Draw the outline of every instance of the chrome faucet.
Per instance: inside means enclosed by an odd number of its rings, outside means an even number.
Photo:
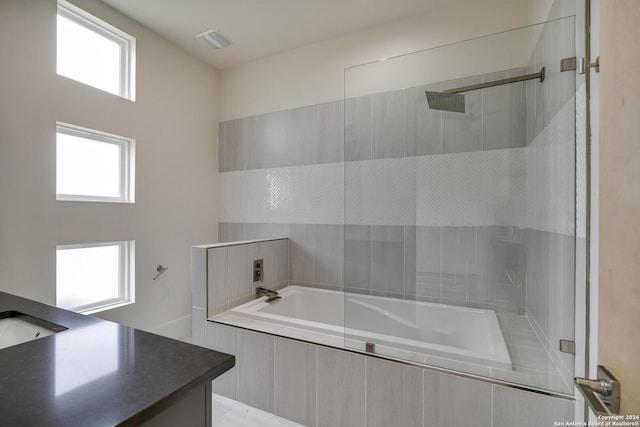
[[[279,294],[276,291],[270,290],[263,287],[257,287],[256,290],[256,296],[258,297],[267,296],[274,297],[272,296],[276,296]]]
[[[258,298],[263,296],[267,296],[268,297],[266,301],[267,302],[272,302],[281,298],[276,291],[270,290],[263,287],[257,287],[256,290],[256,297]]]

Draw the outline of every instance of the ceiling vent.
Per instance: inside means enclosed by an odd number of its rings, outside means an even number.
[[[200,40],[211,47],[215,49],[220,49],[225,48],[229,46],[233,43],[227,36],[219,31],[215,30],[208,30],[197,35],[196,38]]]

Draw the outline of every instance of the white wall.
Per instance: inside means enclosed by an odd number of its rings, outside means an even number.
[[[528,0],[487,0],[482,2],[471,0],[462,4],[446,5],[427,14],[400,20],[272,56],[221,71],[220,121],[337,100],[344,98],[344,68],[352,66],[494,33],[528,25]]]
[[[137,38],[137,101],[133,103],[56,75],[56,0],[5,0],[0,5],[0,251],[0,290],[51,304],[55,303],[55,245],[131,239],[136,241],[136,304],[105,312],[98,316],[137,327],[178,335],[189,331],[191,311],[190,248],[193,244],[217,240],[217,117],[218,77],[216,71],[184,53],[150,31],[96,0],[74,0],[77,5]],[[55,125],[58,120],[129,137],[136,138],[136,203],[132,205],[99,203],[57,202],[55,198]],[[170,269],[157,281],[151,281],[158,263]]]
[[[553,5],[555,0],[528,0],[527,10],[529,18],[529,22],[533,24],[542,22],[546,21],[549,17],[549,13]]]
[[[421,51],[416,53],[395,57],[348,68],[344,73],[344,97],[349,98],[425,85],[508,70],[522,69],[527,66],[541,30],[540,25],[496,34]]]

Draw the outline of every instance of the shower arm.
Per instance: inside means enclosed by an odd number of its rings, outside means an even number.
[[[545,67],[542,67],[541,71],[537,73],[532,73],[521,76],[508,78],[497,80],[490,82],[481,83],[447,90],[442,91],[442,93],[455,94],[475,90],[492,87],[508,84],[530,80],[535,79],[539,79],[542,83],[545,78]]]

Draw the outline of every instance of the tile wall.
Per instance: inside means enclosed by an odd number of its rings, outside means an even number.
[[[342,100],[318,105],[271,113],[224,122],[219,124],[219,172],[223,172],[291,166],[320,164],[341,162],[343,158],[343,121],[344,113]]]
[[[193,281],[203,285],[193,287],[193,308],[199,310],[206,311],[206,317],[212,316],[255,298],[255,288],[259,286],[269,289],[277,290],[287,286],[289,279],[289,251],[288,239],[240,239],[232,244],[217,244],[192,247]],[[263,276],[262,281],[253,282],[253,261],[263,259]],[[194,323],[194,330],[202,328]]]
[[[525,262],[524,242],[525,230],[510,226],[474,227],[378,226],[319,224],[287,224],[219,223],[219,237],[221,241],[230,241],[276,237],[271,231],[289,236],[290,280],[296,284],[382,296],[467,305],[524,315],[525,300],[524,283],[501,266],[508,265],[520,270]]]
[[[286,257],[286,238],[263,241],[208,245],[193,247],[193,278],[193,331],[194,343],[205,346],[204,337],[211,319],[216,322],[238,327],[342,349],[345,342],[340,338],[302,329],[288,328],[281,325],[256,321],[236,316],[230,312],[218,313],[255,297],[252,290],[247,295],[247,283],[252,267],[252,258],[243,258],[238,253],[236,262],[229,262],[229,254],[220,251],[240,250],[256,254],[265,261],[264,281],[260,285],[277,290],[287,282],[286,264],[278,265],[272,261]],[[526,317],[502,312],[497,315],[513,365],[513,370],[487,367],[430,355],[404,354],[400,357],[433,366],[529,386],[570,395],[569,382],[562,378]],[[234,293],[241,297],[229,303],[223,303],[231,298],[225,295]],[[317,229],[328,237],[332,235],[323,226]],[[317,272],[321,265],[314,262],[313,270]],[[227,352],[237,355],[236,350],[228,348]],[[464,252],[464,248],[453,248],[458,252]],[[263,256],[268,252],[272,252],[272,256]],[[232,282],[225,278],[235,277]],[[258,284],[253,282],[249,289]]]
[[[395,425],[440,427],[471,425],[482,427],[537,426],[553,425],[554,421],[566,421],[574,418],[574,402],[420,368],[356,353],[252,331],[208,321],[203,339],[204,346],[237,355],[237,366],[214,381],[214,392],[307,426],[385,426]]]
[[[527,317],[563,377],[570,384],[574,375],[574,355],[559,353],[559,339],[573,340],[575,332],[574,316],[576,272],[576,231],[579,238],[584,236],[584,208],[577,210],[576,201],[584,200],[584,188],[576,188],[575,182],[582,182],[575,174],[584,172],[575,167],[580,161],[579,151],[584,149],[584,139],[576,134],[576,111],[583,112],[584,94],[576,90],[575,72],[561,72],[558,65],[561,59],[575,55],[574,37],[575,29],[574,19],[551,20],[545,24],[532,56],[527,72],[531,72],[545,66],[547,75],[544,83],[527,82],[526,112],[527,134],[526,197],[527,213],[525,241],[526,261],[526,285]]]
[[[545,24],[528,67],[469,78],[394,91],[229,121],[220,124],[219,241],[289,236],[289,273],[291,280],[302,284],[388,296],[485,307],[526,315],[568,382],[573,374],[573,356],[558,353],[558,339],[573,339],[575,225],[575,119],[576,103],[574,73],[559,73],[560,59],[574,55],[574,20],[561,19]],[[546,66],[545,82],[531,81],[466,93],[466,115],[429,110],[423,91],[438,90],[535,71]]]
[[[304,284],[406,298],[477,305],[525,314],[523,243],[526,151],[525,128],[520,117],[524,112],[525,84],[477,92],[468,97],[468,116],[429,110],[423,91],[466,84],[466,79],[347,100],[230,121],[220,124],[220,242],[276,236],[277,231],[290,238],[290,273],[292,280]],[[478,81],[509,76],[524,70],[514,70],[478,77]],[[344,145],[342,135],[343,117],[346,121]],[[299,136],[311,130],[311,136]]]

